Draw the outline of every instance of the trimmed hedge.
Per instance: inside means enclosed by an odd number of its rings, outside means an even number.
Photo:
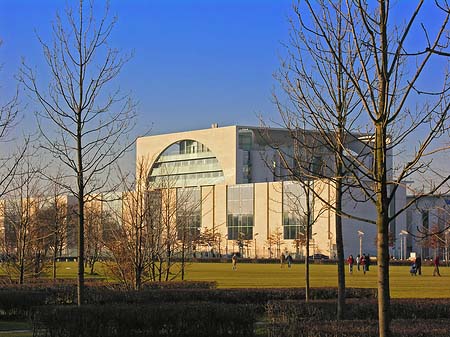
[[[302,322],[297,324],[287,325],[272,325],[268,330],[267,337],[362,337],[378,337],[378,322],[373,320],[348,320],[346,321],[326,321],[319,324],[316,322]],[[408,320],[393,320],[391,324],[392,337],[446,337],[450,336],[449,328],[450,324],[450,320],[423,320],[419,319],[414,321]]]
[[[197,336],[201,337],[220,336],[254,336],[254,324],[256,320],[255,311],[252,305],[234,305],[207,303],[184,303],[183,305],[173,304],[149,305],[130,305],[120,304],[104,306],[84,306],[80,308],[73,306],[64,306],[46,307],[39,310],[33,315],[33,336],[48,337],[108,337],[119,336],[123,337],[134,336]]]
[[[335,321],[337,304],[335,300],[327,300],[315,301],[306,303],[302,301],[270,301],[266,307],[266,314],[269,322],[268,333],[269,337],[320,336],[378,336],[377,331],[378,327],[377,318],[378,313],[376,301],[371,299],[363,301],[354,299],[347,301],[345,316],[345,321]],[[450,299],[398,299],[391,300],[392,330],[395,336],[450,336]]]
[[[326,321],[335,320],[337,305],[336,300],[319,300],[306,303],[302,301],[288,300],[290,301],[271,301],[267,303],[266,310],[267,314],[270,321],[276,323],[285,323],[289,324],[301,321]],[[391,311],[392,319],[405,319],[409,320],[422,319],[450,319],[450,299],[395,299],[391,301]],[[346,307],[345,319],[350,320],[377,320],[378,316],[377,301],[372,299],[364,300],[348,299]]]
[[[127,303],[134,304],[192,302],[204,302],[234,304],[254,304],[261,308],[269,301],[284,300],[304,300],[305,293],[303,288],[278,289],[210,289],[216,285],[209,282],[205,283],[195,282],[170,282],[165,284],[159,283],[139,291],[132,291],[112,288],[108,285],[102,284],[91,284],[86,287],[85,298],[87,304],[96,304]],[[76,284],[43,284],[35,287],[27,286],[13,286],[0,288],[0,319],[23,318],[28,317],[33,311],[34,307],[45,305],[64,305],[76,303]],[[333,288],[312,288],[311,293],[311,299],[332,299],[337,297],[337,290]],[[348,298],[374,298],[376,293],[373,289],[347,289]]]

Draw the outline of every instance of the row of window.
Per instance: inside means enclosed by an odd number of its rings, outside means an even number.
[[[242,185],[229,186],[227,190],[227,226],[228,240],[248,240],[253,239],[254,217],[254,186],[251,184],[240,184]],[[197,187],[177,188],[177,204],[182,206],[177,207],[177,230],[179,239],[187,239],[192,240],[196,238],[200,235],[201,221],[201,188]],[[284,239],[300,239],[305,232],[307,221],[303,211],[299,208],[306,206],[304,204],[305,198],[299,198],[301,192],[299,184],[287,184],[283,190],[283,213],[282,222]]]
[[[194,166],[211,165],[218,164],[218,162],[217,158],[206,158],[204,159],[181,160],[179,161],[157,162],[153,167],[154,168],[164,168],[175,167]]]
[[[185,174],[181,174],[166,176],[165,175],[159,176],[150,176],[149,179],[150,182],[167,182],[165,183],[171,182],[175,183],[177,185],[184,181],[200,179],[206,178],[210,178],[223,177],[223,171],[214,171],[212,172],[191,173]],[[174,185],[169,185],[172,186]]]

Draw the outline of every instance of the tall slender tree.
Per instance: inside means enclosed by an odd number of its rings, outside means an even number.
[[[353,85],[343,69],[344,66],[353,66],[356,59],[356,53],[350,33],[350,27],[342,11],[344,1],[339,0],[332,2],[320,1],[316,9],[321,21],[317,23],[308,19],[303,8],[294,5],[294,15],[290,22],[289,41],[285,44],[287,55],[276,75],[283,91],[288,98],[287,104],[275,93],[274,99],[282,119],[282,125],[289,130],[298,150],[293,152],[278,151],[287,163],[292,163],[291,175],[298,180],[302,181],[324,177],[332,180],[335,188],[335,216],[336,250],[338,261],[338,295],[337,318],[342,319],[344,314],[345,296],[345,268],[342,228],[342,197],[345,191],[345,170],[343,161],[348,132],[354,127],[353,122],[357,119],[359,111]],[[334,163],[317,172],[315,166],[327,163]],[[361,72],[358,68],[352,76],[359,77]],[[304,154],[309,154],[310,160],[304,160]],[[317,134],[306,132],[311,129],[316,130]],[[318,24],[324,27],[321,35]],[[320,154],[331,159],[324,161]],[[321,163],[312,163],[319,159]],[[335,50],[335,55],[330,51]]]
[[[129,95],[121,93],[119,89],[111,89],[112,84],[129,58],[109,46],[108,41],[117,20],[109,17],[109,3],[107,3],[103,16],[97,21],[93,2],[80,0],[78,9],[66,8],[64,18],[57,13],[53,29],[53,41],[49,44],[39,37],[50,74],[50,82],[44,86],[38,80],[34,69],[24,63],[20,69],[19,79],[34,96],[42,109],[36,113],[41,133],[44,140],[42,147],[64,164],[70,173],[70,178],[67,182],[68,190],[78,198],[78,306],[83,304],[84,275],[85,203],[89,201],[89,196],[103,190],[107,184],[112,164],[128,149],[131,143],[124,144],[124,137],[132,130],[135,113],[135,107]]]
[[[4,150],[10,148],[10,146],[5,146],[12,141],[11,133],[18,121],[19,107],[19,100],[17,92],[11,97],[5,99],[5,95],[0,90],[0,142],[1,146],[0,153],[0,197],[9,191],[10,185],[15,172],[16,171],[21,160],[25,155],[29,139],[26,136],[22,146],[15,151],[15,155],[14,155]],[[3,42],[0,38],[0,48]],[[0,64],[0,71],[2,67]]]
[[[335,103],[334,118],[321,118],[319,124],[312,123],[325,139],[330,135],[334,138],[327,144],[336,157],[336,176],[349,181],[351,187],[356,187],[365,198],[373,203],[376,210],[376,219],[365,219],[377,226],[378,297],[379,335],[390,336],[389,245],[389,232],[391,223],[423,194],[419,194],[405,206],[392,211],[391,207],[398,189],[404,187],[406,178],[431,166],[427,155],[442,150],[439,140],[440,135],[448,134],[449,84],[448,71],[432,83],[421,81],[429,66],[448,53],[449,39],[445,34],[450,16],[450,7],[446,1],[437,1],[431,5],[436,6],[436,20],[441,19],[441,25],[433,31],[418,23],[425,3],[419,0],[404,24],[393,23],[398,9],[389,1],[366,2],[361,0],[347,1],[304,1],[304,6],[297,12],[301,29],[298,37],[300,42],[289,71],[289,76],[284,78],[289,97],[301,114],[305,114],[308,120],[314,120],[328,112],[327,98],[341,97]],[[406,163],[393,168],[392,159],[393,152],[407,142],[417,145],[415,149],[410,148]],[[357,112],[350,124],[345,115],[335,114],[339,107],[351,108],[353,101]],[[433,193],[450,179],[449,175],[443,175],[428,193]],[[330,73],[343,76],[344,82],[331,82],[322,80]],[[328,65],[335,65],[333,72],[318,72],[324,59]],[[310,43],[311,48],[303,46],[304,38],[310,36],[321,43]],[[348,141],[358,144],[360,150],[354,153],[345,146]],[[344,97],[334,94],[342,88],[347,88],[348,95]],[[344,45],[336,42],[340,32],[345,32]],[[311,63],[304,63],[303,49],[310,54]],[[336,125],[332,130],[325,129],[320,125]],[[423,34],[412,32],[416,25]],[[412,38],[415,50],[409,51]],[[311,91],[315,99],[309,103]],[[339,214],[339,202],[334,206]],[[346,27],[344,31],[340,30],[341,23]],[[339,124],[340,117],[347,124]],[[344,169],[338,172],[339,164]],[[341,136],[347,137],[345,142]]]

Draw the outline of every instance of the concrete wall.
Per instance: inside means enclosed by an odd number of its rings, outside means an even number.
[[[237,155],[238,142],[237,133],[237,126],[230,126],[228,127],[214,128],[192,131],[151,136],[137,138],[137,144],[136,155],[137,163],[141,158],[145,158],[151,161],[150,168],[156,160],[157,160],[164,150],[178,141],[185,140],[194,140],[206,145],[216,157],[223,171],[226,184],[236,184],[237,182]]]

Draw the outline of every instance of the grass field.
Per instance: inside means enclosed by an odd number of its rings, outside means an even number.
[[[219,288],[240,288],[279,287],[283,288],[296,287],[304,287],[304,265],[294,265],[290,270],[285,266],[282,270],[278,264],[239,264],[236,272],[231,270],[231,264],[198,263],[189,265],[186,279],[191,280],[198,280],[217,281]],[[410,276],[408,266],[391,266],[390,275],[391,297],[396,298],[450,298],[450,268],[441,267],[441,277],[432,277],[433,267],[422,267],[422,276]],[[311,265],[310,270],[311,276],[310,287],[337,287],[337,265]],[[377,288],[377,277],[376,266],[371,266],[370,271],[364,275],[362,271],[349,274],[346,268],[346,287]]]
[[[237,271],[232,271],[231,263],[192,263],[187,266],[185,279],[195,281],[216,281],[219,288],[281,288],[304,287],[304,264],[294,264],[290,270],[286,266],[282,269],[279,264],[264,264],[244,263],[238,264]],[[433,267],[423,266],[422,276],[410,276],[408,266],[391,266],[390,273],[391,297],[396,298],[450,298],[450,267],[441,267],[441,277],[432,277]],[[310,266],[311,280],[311,287],[337,287],[337,265],[328,265],[314,264]],[[370,270],[366,275],[356,270],[350,275],[346,267],[346,287],[377,288],[376,266],[371,266]],[[73,262],[60,262],[58,266],[58,278],[76,278],[77,265]],[[100,278],[105,277],[104,270],[102,264],[97,264],[96,270]]]

